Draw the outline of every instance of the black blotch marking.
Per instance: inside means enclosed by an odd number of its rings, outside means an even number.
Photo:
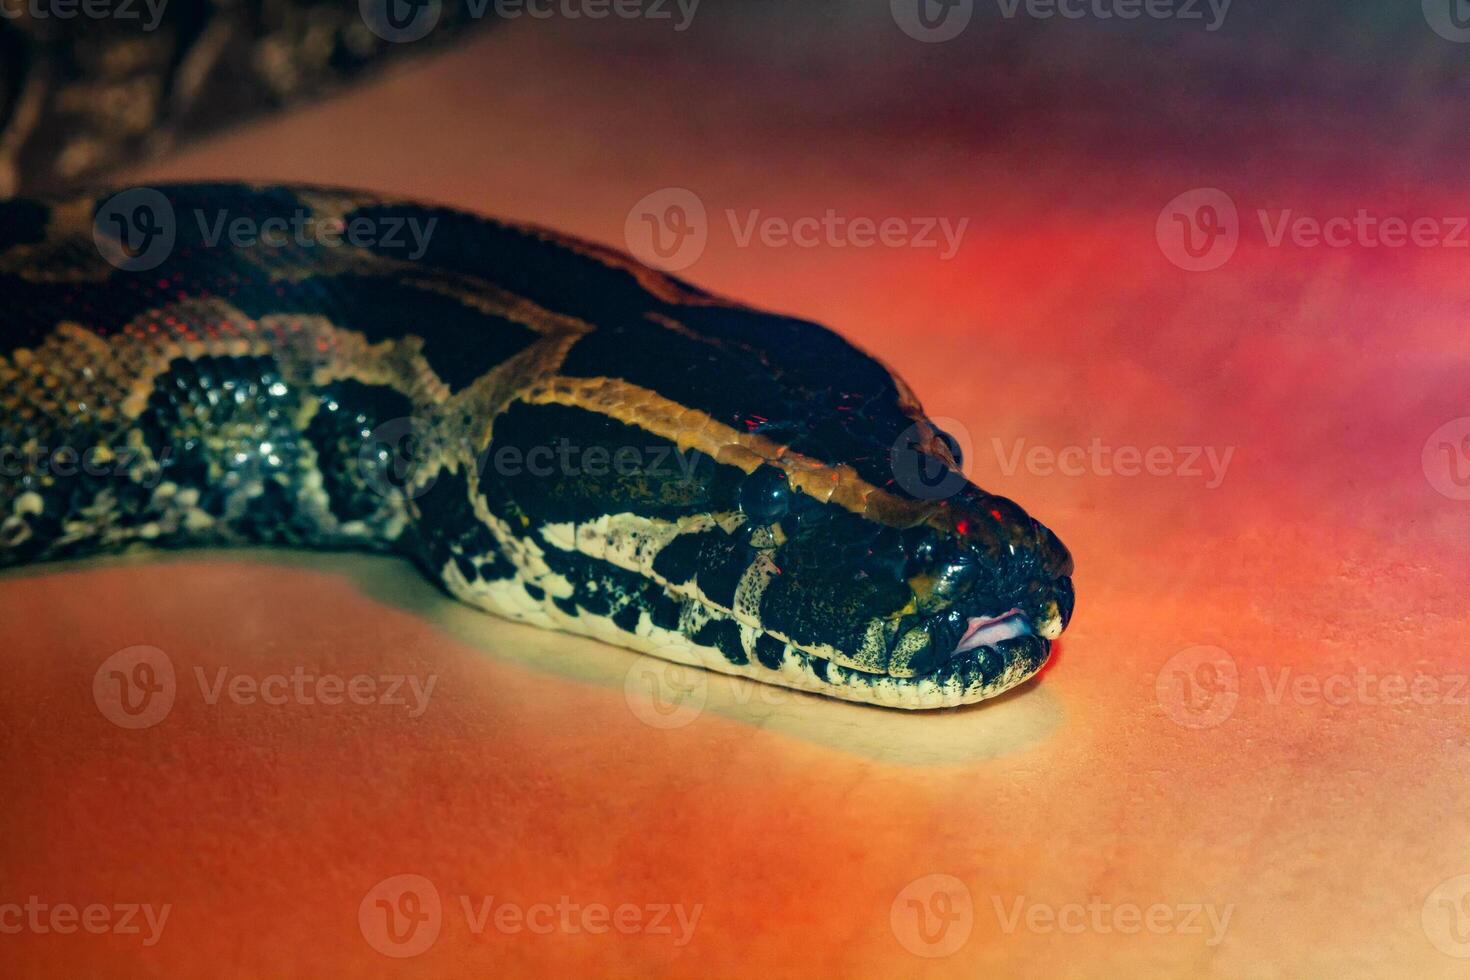
[[[776,670],[781,668],[784,657],[784,644],[767,634],[762,633],[756,640],[755,649],[757,659],[761,664],[769,669]]]
[[[553,522],[585,523],[608,513],[633,512],[647,517],[669,519],[728,509],[742,472],[701,455],[693,460],[688,479],[674,455],[677,446],[665,439],[591,411],[559,405],[534,405],[516,402],[495,419],[492,441],[483,457],[487,485],[494,484],[497,511],[513,521],[523,514],[534,524]],[[636,455],[639,465],[617,467],[619,450],[626,461]]]
[[[877,578],[860,572],[860,567],[881,527],[838,508],[828,507],[825,520],[804,523],[793,537],[774,551],[773,558],[781,573],[772,576],[762,594],[759,615],[765,628],[790,638],[796,645],[827,644],[839,650],[859,650],[868,623],[873,617],[897,613],[913,596],[906,582],[897,578]]]
[[[717,648],[730,663],[737,665],[744,665],[748,663],[748,657],[741,642],[738,625],[734,621],[721,619],[708,621],[691,638],[700,645]]]
[[[545,595],[545,591],[539,586],[532,583],[523,583],[523,587],[527,594],[534,600],[538,602],[544,601]]]
[[[652,567],[653,572],[672,584],[683,585],[695,579],[701,592],[710,600],[728,609],[733,606],[736,588],[741,577],[750,565],[754,552],[740,537],[728,534],[723,529],[715,528],[706,531],[690,532],[680,535],[667,544],[655,558]]]
[[[391,387],[365,384],[354,380],[342,380],[326,385],[318,394],[319,407],[306,428],[306,436],[317,451],[319,468],[332,513],[341,521],[364,519],[378,512],[385,502],[380,489],[393,485],[385,468],[376,474],[365,472],[368,466],[387,465],[372,454],[363,452],[372,432],[387,421],[408,417],[413,409],[411,400]]]
[[[571,598],[554,597],[552,601],[556,608],[569,617],[574,617],[579,614],[577,605]]]
[[[493,534],[475,513],[466,476],[460,471],[439,473],[437,480],[413,502],[419,514],[415,551],[422,564],[437,578],[449,561],[454,560],[460,571],[473,581],[485,561],[493,568],[502,567],[492,556],[499,556],[499,546]]]
[[[580,339],[570,351],[562,372],[574,376],[616,376],[708,413],[714,420],[742,431],[768,433],[808,456],[834,464],[849,464],[867,481],[899,495],[910,496],[894,475],[891,449],[913,422],[900,408],[897,388],[885,367],[826,328],[813,323],[737,307],[660,307],[651,302],[649,309],[669,316],[697,332],[694,338],[643,317],[600,324],[599,330]]]
[[[700,560],[701,565],[697,575],[697,583],[700,590],[709,600],[728,609],[733,608],[737,584],[749,567],[755,552],[741,539],[719,532],[719,537],[709,539]]]
[[[546,309],[587,320],[600,326],[640,316],[655,299],[627,272],[572,250],[561,241],[467,214],[445,209],[388,203],[365,207],[345,216],[348,221],[360,216],[377,222],[392,218],[437,221],[428,239],[422,262],[447,270],[490,278],[505,289],[527,298]],[[380,244],[370,246],[376,253],[407,260],[414,243],[407,241],[398,245]],[[687,290],[698,295],[701,291],[685,285]]]
[[[222,293],[251,317],[274,313],[310,313],[328,316],[334,325],[361,332],[370,343],[401,339],[408,334],[424,339],[423,354],[436,374],[453,390],[460,390],[536,341],[538,335],[522,324],[471,307],[450,296],[391,278],[345,274],[310,277],[294,283],[243,283]]]
[[[642,608],[634,602],[630,601],[612,615],[613,623],[624,632],[633,633],[636,629],[641,619]]]
[[[679,599],[660,588],[653,591],[649,609],[651,620],[655,626],[667,630],[677,630],[683,605]]]
[[[651,567],[653,572],[668,582],[675,585],[683,585],[694,579],[699,567],[698,559],[701,552],[704,534],[699,532],[687,532],[676,537],[666,545],[655,557]]]

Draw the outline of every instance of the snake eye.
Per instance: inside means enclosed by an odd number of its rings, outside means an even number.
[[[975,559],[968,555],[960,554],[951,557],[940,565],[935,575],[936,581],[933,592],[936,597],[954,599],[969,589],[979,578],[980,569]]]
[[[903,533],[903,548],[906,558],[903,576],[910,578],[920,575],[931,573],[939,562],[940,550],[938,542],[931,531],[926,528],[913,528]]]
[[[762,465],[741,482],[738,493],[738,503],[750,523],[758,525],[774,524],[787,514],[790,507],[791,496],[785,474],[777,468]]]

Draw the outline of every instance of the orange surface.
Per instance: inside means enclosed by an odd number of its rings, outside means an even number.
[[[354,184],[514,216],[621,245],[628,209],[662,187],[693,189],[709,211],[709,246],[684,276],[756,304],[824,320],[895,365],[937,416],[959,421],[975,481],[1018,500],[1058,531],[1077,557],[1078,613],[1041,680],[982,707],[918,717],[819,700],[672,668],[621,650],[489,619],[443,598],[410,567],[387,559],[252,552],[113,559],[0,576],[5,684],[0,685],[0,928],[7,903],[168,905],[160,934],[0,932],[0,973],[42,976],[987,976],[1452,977],[1470,970],[1470,667],[1467,663],[1470,433],[1467,253],[1454,248],[1270,245],[1282,209],[1314,217],[1470,215],[1470,193],[1438,177],[1463,165],[1451,89],[1434,81],[1457,49],[1425,32],[1393,87],[1331,43],[1284,82],[1270,32],[1152,59],[1142,42],[1060,23],[1029,25],[1019,60],[979,37],[969,48],[919,44],[896,32],[879,3],[871,20],[831,25],[810,14],[713,15],[684,35],[644,23],[518,23],[336,100],[201,146],[132,175],[144,179],[245,176]],[[971,218],[952,260],[925,249],[739,246],[724,214],[820,215],[830,208],[845,216]],[[1161,208],[1195,187],[1220,187],[1240,209],[1239,248],[1214,272],[1184,272],[1155,237]],[[217,687],[222,671],[247,687],[295,673],[414,678],[427,704],[248,703]],[[132,647],[176,683],[172,707],[150,727],[128,728],[92,685],[108,657]],[[1088,454],[1093,444],[1156,452],[1158,474],[1124,475]],[[1243,63],[1277,82],[1240,93],[1202,69]],[[397,945],[379,903],[427,916]],[[1190,446],[1212,451],[1223,470],[1188,471]],[[1079,465],[1075,476],[1048,466],[1048,451]],[[1115,88],[1078,80],[1112,66]]]

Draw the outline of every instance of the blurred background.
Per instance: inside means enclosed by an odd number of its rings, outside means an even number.
[[[458,607],[391,559],[255,551],[110,559],[1,576],[0,968],[13,975],[1007,976],[1452,977],[1470,960],[1470,670],[1465,642],[1470,579],[1470,204],[1462,107],[1470,90],[1470,6],[1460,0],[1286,5],[1247,0],[868,0],[839,3],[553,3],[405,6],[406,35],[391,39],[375,4],[169,6],[158,27],[217,42],[214,57],[172,58],[168,85],[147,82],[157,50],[79,59],[27,104],[19,66],[62,21],[34,17],[37,1],[3,23],[8,189],[223,178],[350,185],[535,222],[664,261],[639,215],[681,209],[677,274],[715,292],[826,323],[895,367],[963,444],[972,480],[1016,500],[1057,531],[1076,556],[1077,614],[1044,675],[1002,699],[963,711],[909,717],[666,668],[626,651],[504,623]],[[434,679],[419,707],[210,701],[204,679],[297,672]],[[172,708],[145,729],[120,727],[93,702],[92,678],[109,656],[140,644],[163,652],[178,681]],[[45,913],[7,914],[36,904],[169,907],[158,929],[64,932]],[[26,105],[53,99],[72,113],[57,130],[17,128]],[[585,909],[637,907],[637,926],[597,929]],[[860,218],[894,229],[886,242],[854,232]]]

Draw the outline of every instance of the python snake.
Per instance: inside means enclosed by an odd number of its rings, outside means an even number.
[[[822,326],[728,302],[596,244],[452,210],[323,187],[181,184],[0,203],[0,566],[68,558],[139,545],[266,544],[393,551],[410,557],[452,596],[491,613],[790,688],[900,708],[939,708],[981,700],[1013,687],[1039,670],[1072,613],[1072,558],[1054,534],[1012,502],[964,481],[952,439],[927,420],[911,390],[885,367]]]

